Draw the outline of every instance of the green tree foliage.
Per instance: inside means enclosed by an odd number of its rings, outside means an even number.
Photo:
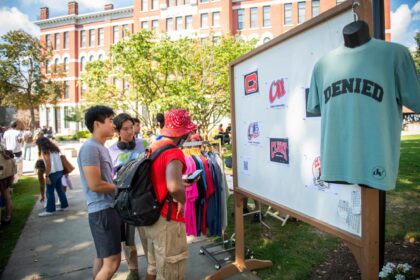
[[[137,109],[141,104],[149,114],[140,116],[149,128],[155,123],[153,116],[159,112],[165,112],[171,108],[180,107],[188,109],[193,119],[201,125],[204,131],[208,131],[210,124],[218,121],[230,113],[230,105],[229,62],[249,51],[255,46],[255,42],[238,41],[232,37],[223,37],[218,43],[208,42],[202,42],[198,39],[185,38],[174,41],[167,37],[158,38],[148,31],[141,31],[113,46],[108,60],[91,62],[86,67],[86,71],[82,79],[89,89],[84,98],[93,104],[107,104],[117,110],[132,112],[138,115]],[[112,81],[120,81],[124,81],[130,86],[124,90],[118,89]]]
[[[14,106],[19,109],[29,109],[31,114],[31,129],[35,128],[35,108],[42,104],[53,103],[60,97],[62,89],[62,83],[53,81],[51,78],[47,79],[41,70],[41,65],[46,65],[49,58],[50,52],[40,44],[39,40],[33,37],[29,34],[21,30],[16,31],[11,31],[4,35],[0,44],[0,105],[9,105]]]

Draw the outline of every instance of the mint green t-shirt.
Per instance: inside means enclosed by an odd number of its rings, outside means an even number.
[[[402,104],[415,112],[420,112],[420,80],[411,56],[407,48],[401,45],[374,39],[356,48],[339,47],[321,58],[316,64],[313,71],[307,108],[310,113],[321,113],[321,179],[328,181],[343,181],[353,184],[362,184],[382,190],[391,190],[395,188],[398,170],[400,149],[400,138],[402,123]]]

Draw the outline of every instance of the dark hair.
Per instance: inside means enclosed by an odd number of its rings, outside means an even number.
[[[15,121],[13,121],[10,123],[10,127],[15,129],[18,125],[18,123],[15,119]]]
[[[60,153],[60,150],[57,145],[56,145],[47,138],[48,137],[39,137],[36,141],[36,143],[38,146],[39,151],[43,153],[52,153],[57,152],[55,153]]]
[[[106,106],[98,105],[97,106],[93,106],[87,109],[85,113],[85,124],[88,129],[91,133],[93,133],[94,127],[94,122],[97,121],[104,123],[105,119],[114,115],[114,112],[112,108]]]
[[[140,123],[140,120],[136,117],[132,118],[132,119],[134,123],[134,124],[139,123]]]
[[[113,122],[115,126],[115,129],[119,132],[122,127],[123,123],[129,120],[133,123],[134,126],[135,121],[133,119],[129,114],[125,113],[120,113],[114,118]]]
[[[165,118],[164,120],[164,115],[163,113],[159,113],[156,115],[156,119],[159,124],[160,128],[163,128],[164,126]]]

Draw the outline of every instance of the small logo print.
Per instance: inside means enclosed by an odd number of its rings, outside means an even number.
[[[254,71],[244,76],[245,88],[245,95],[249,95],[255,93],[257,93],[259,89],[258,80],[258,71]]]
[[[372,176],[376,179],[382,179],[386,177],[386,172],[384,168],[380,166],[379,166],[372,168]]]

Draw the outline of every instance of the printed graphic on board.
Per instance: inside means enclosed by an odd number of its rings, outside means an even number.
[[[239,169],[240,173],[244,174],[245,175],[251,175],[252,169],[252,162],[251,157],[247,156],[240,156],[238,164]]]
[[[349,195],[341,195],[338,203],[337,212],[338,215],[341,219],[347,226],[349,230],[354,232],[360,235],[361,221],[361,193],[360,188],[355,188],[351,190]],[[350,188],[350,185],[341,185],[333,184],[337,187],[346,188]],[[354,186],[356,185],[351,185]]]
[[[272,108],[284,108],[288,106],[288,98],[289,94],[288,79],[286,78],[282,78],[272,81],[271,85],[270,85],[268,97],[269,103],[269,107]]]
[[[270,138],[270,161],[275,162],[286,164],[289,164],[289,145],[288,138]]]
[[[307,111],[307,107],[309,94],[309,88],[306,88],[305,91],[305,106],[306,116],[307,118],[316,117],[320,117],[321,115],[320,113],[316,114],[312,113]]]
[[[333,194],[337,194],[339,190],[334,187],[333,185],[321,180],[322,171],[321,170],[321,160],[319,155],[310,156],[306,155],[304,157],[304,168],[303,172],[304,180],[305,187],[311,188],[321,192],[325,192]]]
[[[251,122],[248,124],[247,135],[248,142],[249,144],[260,145],[261,143],[261,122],[255,121],[256,122]]]
[[[259,90],[258,75],[258,71],[254,71],[244,76],[244,81],[245,95],[250,95],[258,92]]]

